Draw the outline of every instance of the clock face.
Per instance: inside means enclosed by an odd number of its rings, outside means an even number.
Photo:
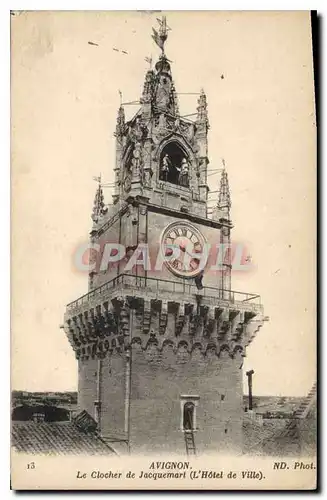
[[[161,249],[167,260],[165,262],[166,266],[176,275],[186,278],[192,278],[199,274],[200,270],[199,267],[201,255],[204,249],[205,239],[199,230],[187,222],[177,222],[168,226],[163,233],[161,240]],[[193,254],[199,254],[199,258],[195,255]],[[179,249],[179,256],[177,250],[174,249]]]

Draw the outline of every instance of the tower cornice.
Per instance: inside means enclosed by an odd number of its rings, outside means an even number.
[[[186,219],[192,222],[205,226],[219,229],[225,227],[232,229],[233,227],[232,223],[228,220],[216,220],[200,216],[196,214],[188,212],[182,212],[179,210],[174,209],[167,206],[157,205],[149,201],[148,197],[138,195],[136,196],[129,196],[126,200],[125,204],[108,220],[101,226],[92,232],[93,236],[102,234],[120,217],[127,211],[129,205],[136,206],[143,205],[147,206],[148,211],[165,215],[179,219]]]
[[[122,274],[68,305],[65,316],[65,331],[77,357],[104,357],[118,346],[122,351],[134,342],[138,343],[146,350],[151,343],[161,349],[168,341],[176,349],[183,342],[191,352],[197,344],[203,353],[212,348],[219,357],[224,351],[232,358],[239,351],[245,357],[245,348],[250,344],[265,321],[259,295],[229,291],[229,299],[224,298],[221,290],[206,286],[200,293],[195,293],[191,284],[184,284],[185,291],[175,288],[175,282],[126,274]],[[138,313],[138,321],[130,332],[130,316],[133,310]],[[150,329],[153,322],[160,328],[155,331]],[[159,315],[159,325],[155,322]]]

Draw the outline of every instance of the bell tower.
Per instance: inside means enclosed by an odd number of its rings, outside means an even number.
[[[90,260],[89,292],[68,305],[65,314],[65,331],[75,353],[78,364],[78,405],[96,418],[102,438],[114,443],[125,443],[125,451],[132,453],[159,453],[193,454],[230,451],[234,453],[242,451],[243,388],[242,367],[247,345],[252,341],[263,322],[263,311],[258,295],[232,291],[231,286],[231,206],[227,172],[223,168],[216,209],[208,216],[208,132],[209,128],[207,98],[203,90],[199,91],[196,112],[181,116],[171,70],[171,62],[164,52],[169,29],[164,16],[159,22],[159,30],[153,29],[152,37],[161,50],[158,61],[146,73],[138,112],[127,122],[123,102],[119,107],[115,132],[116,148],[113,203],[109,207],[105,205],[100,179],[94,203],[90,244],[95,249]],[[217,258],[222,247],[229,250],[226,258]]]
[[[140,103],[141,107],[134,117],[126,124],[123,106],[119,107],[116,131],[115,203],[122,202],[132,196],[145,196],[151,203],[174,207],[179,210],[205,216],[208,190],[207,181],[208,150],[207,146],[208,122],[206,96],[203,89],[199,95],[195,121],[179,114],[178,100],[172,76],[170,62],[163,51],[154,69],[147,71]]]

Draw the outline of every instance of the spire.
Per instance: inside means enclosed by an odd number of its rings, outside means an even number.
[[[107,210],[106,210],[105,206],[104,201],[103,191],[101,183],[101,175],[98,177],[93,178],[98,182],[98,186],[96,192],[94,202],[92,214],[92,219],[95,224],[98,222],[99,218],[105,214]]]
[[[172,80],[171,93],[172,93],[173,107],[173,114],[175,115],[179,115],[179,107],[177,94],[174,83]]]
[[[230,216],[231,201],[230,194],[228,178],[227,172],[225,168],[225,163],[223,159],[224,167],[222,171],[220,183],[219,196],[217,206],[217,208],[220,213],[220,217],[229,220]]]
[[[170,64],[171,62],[167,57],[164,50],[166,41],[168,37],[168,32],[171,28],[168,27],[165,16],[162,16],[162,18],[157,20],[159,24],[159,30],[152,28],[153,33],[152,37],[155,42],[161,49],[161,55],[155,65],[154,71],[152,71],[152,57],[150,58],[146,57],[145,59],[150,65],[150,69],[147,73],[141,102],[143,104],[149,102],[153,103],[154,107],[161,113],[169,112],[175,116],[179,114],[177,96],[172,77]]]
[[[118,112],[116,128],[116,135],[118,135],[118,136],[123,134],[125,127],[125,114],[124,109],[121,102]]]
[[[158,61],[155,66],[154,86],[153,95],[153,103],[155,108],[160,112],[168,112],[175,115],[178,108],[177,103],[177,97],[174,85],[172,79],[171,70],[169,62],[165,55],[161,55]]]
[[[154,88],[154,73],[152,69],[151,69],[147,71],[144,84],[142,96],[141,101],[140,99],[141,104],[144,104],[149,103],[152,101]]]
[[[208,129],[209,127],[208,117],[207,108],[207,99],[203,89],[201,89],[201,91],[200,96],[198,100],[197,115],[197,123],[202,124],[204,124]]]

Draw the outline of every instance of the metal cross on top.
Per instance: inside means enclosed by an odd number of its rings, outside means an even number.
[[[168,31],[172,29],[167,26],[166,20],[166,16],[162,16],[161,20],[157,18],[157,20],[159,24],[159,33],[156,29],[152,28],[153,32],[152,37],[155,42],[160,48],[162,50],[162,54],[164,54],[164,45],[167,39],[168,35]]]

